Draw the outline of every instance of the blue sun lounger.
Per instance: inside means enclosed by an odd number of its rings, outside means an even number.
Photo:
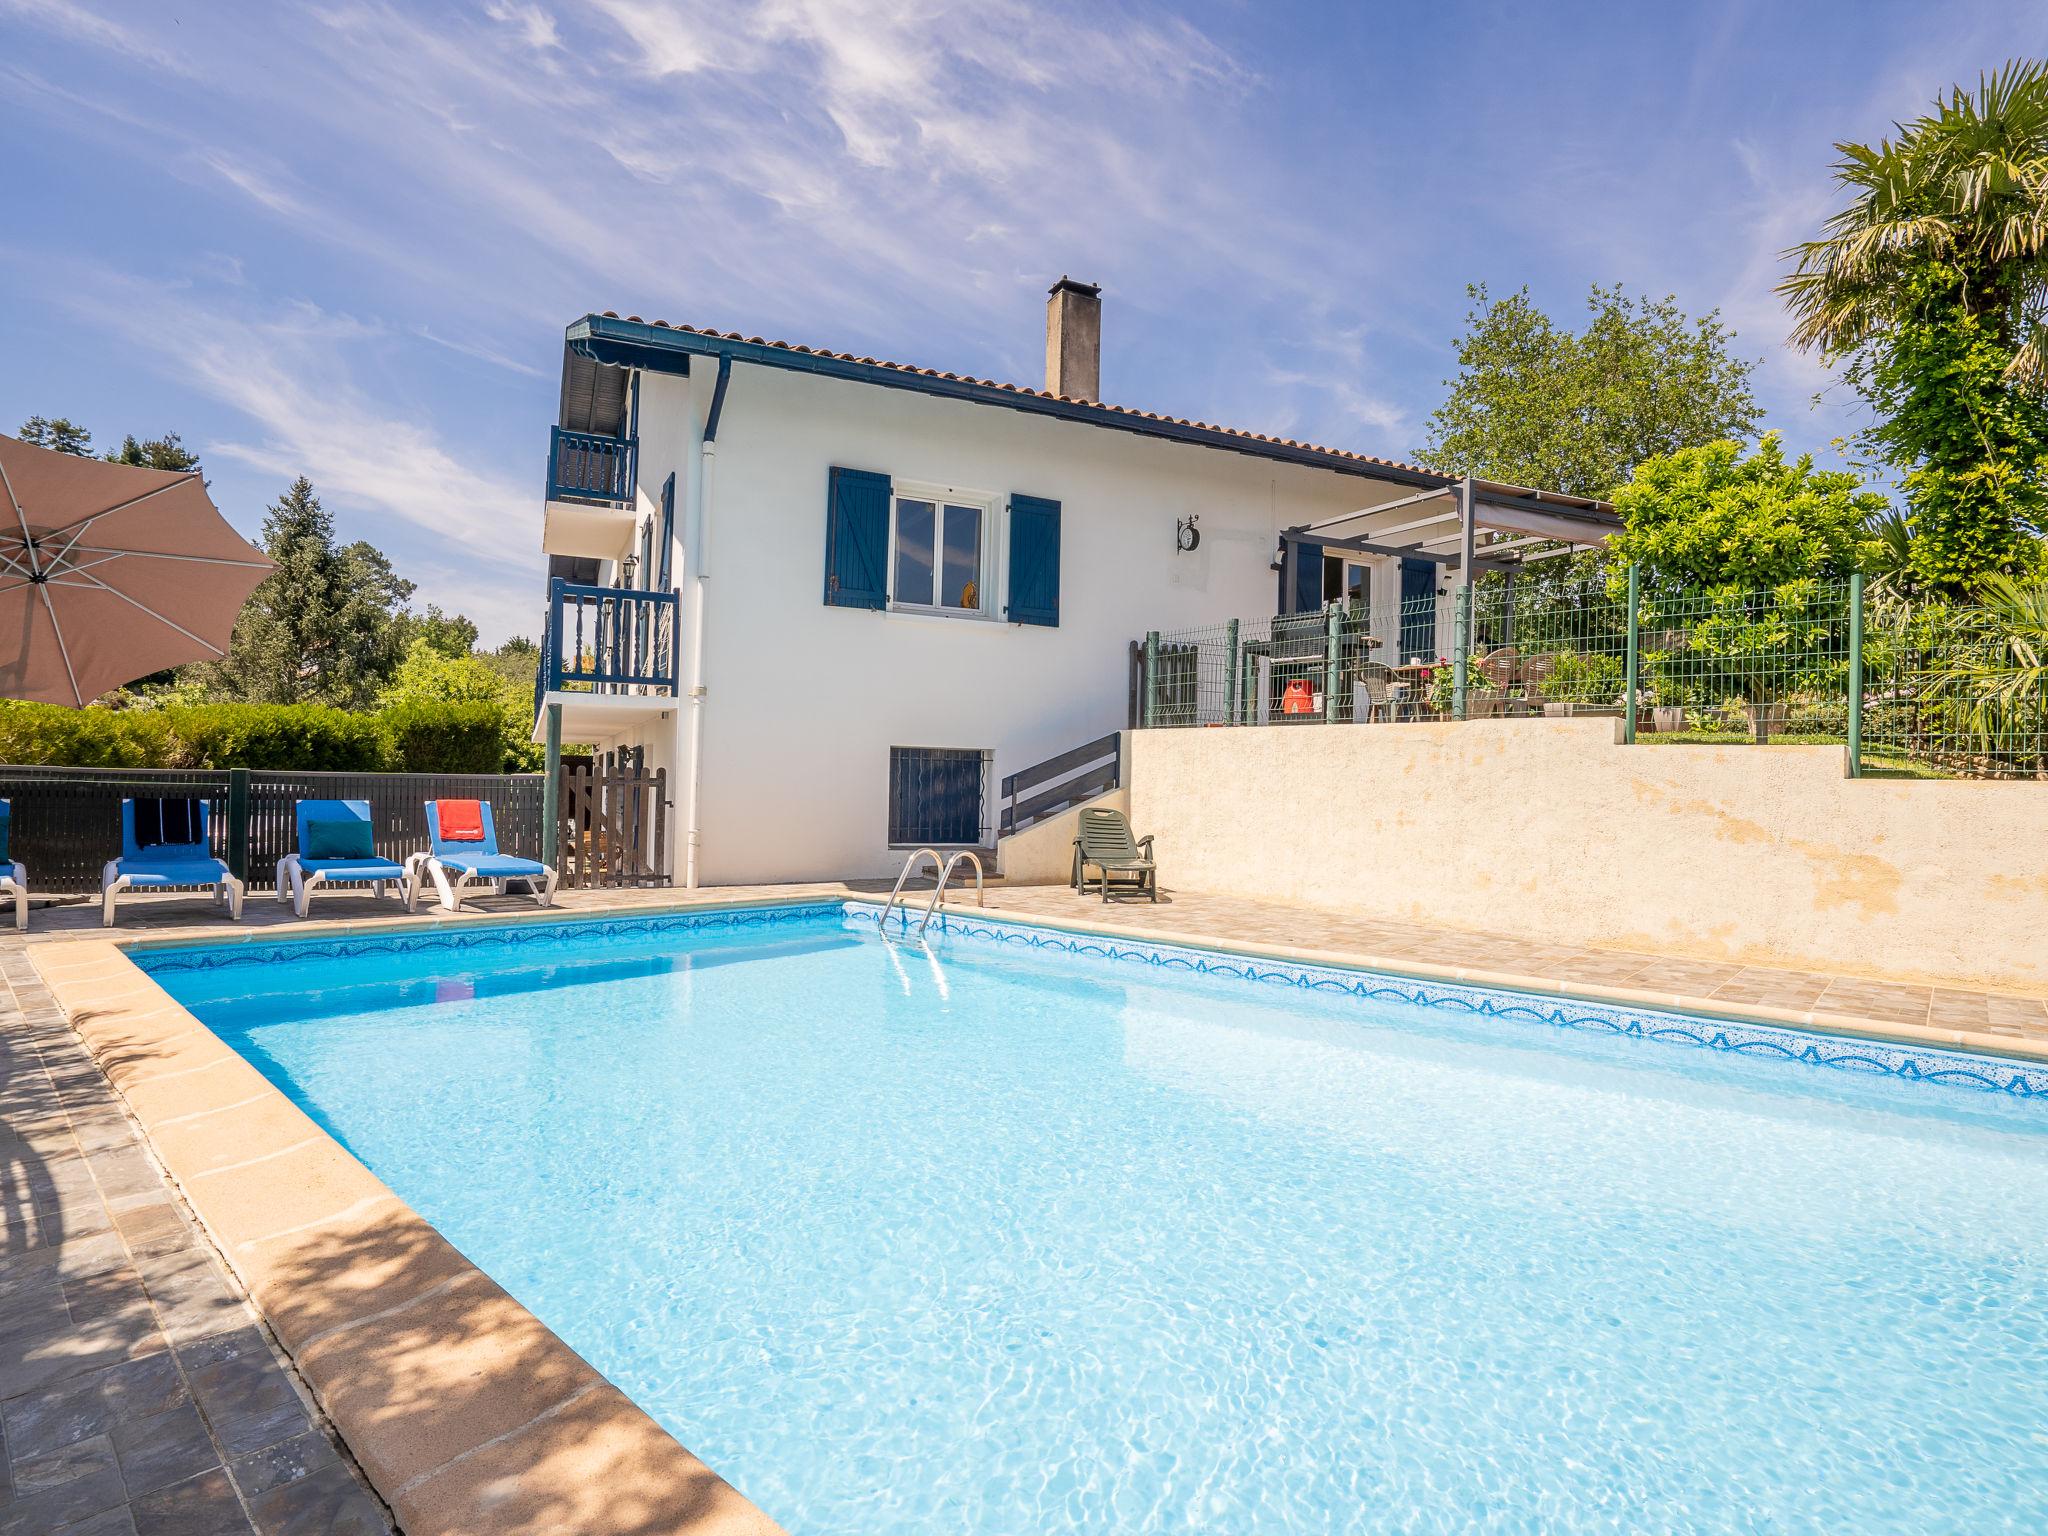
[[[280,903],[289,899],[297,916],[306,918],[313,889],[321,885],[370,884],[373,896],[382,899],[387,884],[395,886],[409,913],[414,907],[416,895],[408,868],[375,853],[370,807],[366,800],[299,800],[296,807],[297,848],[276,864],[276,894]]]
[[[10,844],[11,822],[11,801],[0,797],[0,904],[11,897],[15,911],[15,925],[19,931],[27,928],[27,878],[23,865],[11,859]]]
[[[117,896],[124,890],[211,889],[215,900],[226,900],[236,921],[241,915],[245,887],[224,862],[210,854],[207,836],[211,812],[205,800],[164,799],[139,802],[125,797],[121,804],[122,854],[104,865],[102,883],[103,927],[114,924]],[[138,806],[143,824],[138,838]]]
[[[504,881],[525,879],[541,886],[536,899],[543,908],[551,904],[558,878],[556,871],[535,860],[498,852],[492,808],[488,801],[438,800],[425,803],[431,851],[413,854],[408,861],[416,889],[432,879],[444,910],[458,911],[465,888],[472,882],[488,883],[501,892]],[[444,827],[444,806],[448,824]]]

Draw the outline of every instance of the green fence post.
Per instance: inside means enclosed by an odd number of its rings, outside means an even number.
[[[1634,744],[1637,738],[1638,697],[1640,653],[1639,592],[1639,565],[1633,561],[1629,566],[1624,711],[1624,742]]]
[[[1472,587],[1468,576],[1459,586],[1456,595],[1453,648],[1453,715],[1458,720],[1466,720],[1468,711],[1468,674],[1472,627]]]
[[[541,862],[550,868],[556,868],[559,838],[559,795],[561,764],[562,724],[562,707],[560,703],[548,703],[546,707],[546,737],[542,811]]]
[[[1155,728],[1158,723],[1158,689],[1159,631],[1148,631],[1145,637],[1144,650],[1143,706],[1141,718],[1144,728]]]
[[[1225,712],[1225,723],[1233,725],[1238,724],[1238,669],[1241,661],[1240,642],[1240,620],[1233,618],[1226,623],[1226,657],[1225,680],[1226,689]]]
[[[249,769],[232,767],[229,772],[227,811],[228,827],[228,864],[236,878],[246,881],[248,876],[250,784]]]
[[[1343,612],[1340,605],[1331,605],[1326,614],[1326,646],[1324,676],[1324,719],[1327,724],[1339,721],[1338,692],[1340,677],[1340,652]]]
[[[1862,573],[1851,574],[1849,582],[1850,615],[1849,630],[1847,745],[1847,768],[1849,778],[1862,777],[1861,760],[1864,684],[1863,663],[1864,577]]]

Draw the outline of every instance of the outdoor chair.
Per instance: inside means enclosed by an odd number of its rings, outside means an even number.
[[[0,797],[0,902],[12,897],[17,930],[26,931],[28,883],[23,864],[11,859],[11,801]]]
[[[225,900],[235,921],[241,917],[245,887],[224,861],[211,855],[208,843],[210,808],[204,799],[140,799],[124,798],[121,803],[122,854],[104,866],[101,887],[103,926],[114,925],[117,899],[123,890],[211,889],[215,901]]]
[[[486,883],[499,895],[509,880],[524,880],[541,885],[536,900],[543,908],[552,904],[558,872],[535,860],[498,852],[492,805],[486,800],[438,800],[425,803],[431,850],[410,856],[406,868],[416,891],[427,877],[433,880],[444,910],[458,911],[465,890],[473,880]]]
[[[1097,868],[1103,901],[1110,902],[1112,888],[1125,893],[1148,895],[1155,904],[1158,899],[1156,868],[1152,854],[1153,836],[1134,840],[1127,816],[1120,810],[1100,807],[1080,811],[1080,834],[1074,841],[1073,883],[1076,890],[1086,890],[1086,869]]]
[[[1358,664],[1355,673],[1359,693],[1363,695],[1364,712],[1359,714],[1356,699],[1354,703],[1354,718],[1369,722],[1379,717],[1391,722],[1395,717],[1394,679],[1391,669],[1383,663],[1368,661]]]
[[[395,886],[409,913],[414,910],[417,892],[409,869],[375,853],[370,805],[364,800],[299,800],[295,809],[297,848],[276,863],[276,896],[281,903],[289,899],[298,918],[306,918],[314,889],[319,885],[370,884],[374,898],[383,898],[387,884]]]

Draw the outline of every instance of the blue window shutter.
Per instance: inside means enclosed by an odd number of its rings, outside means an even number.
[[[888,475],[833,466],[829,474],[824,602],[828,605],[880,610],[886,606],[887,545],[892,481]]]
[[[1296,613],[1315,612],[1323,607],[1323,548],[1319,545],[1293,543],[1290,547],[1293,580],[1290,605],[1286,611]]]
[[[1059,620],[1060,570],[1060,502],[1026,495],[1013,495],[1010,500],[1009,527],[1007,619],[1012,623],[1058,627]]]

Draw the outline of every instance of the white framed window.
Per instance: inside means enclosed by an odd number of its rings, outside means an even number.
[[[992,618],[997,611],[995,602],[999,504],[995,496],[944,486],[898,481],[892,492],[889,547],[889,605],[892,610],[973,618]]]
[[[1325,603],[1344,602],[1356,607],[1369,609],[1371,604],[1372,568],[1365,558],[1337,553],[1326,553],[1324,557],[1323,582],[1323,599]]]

